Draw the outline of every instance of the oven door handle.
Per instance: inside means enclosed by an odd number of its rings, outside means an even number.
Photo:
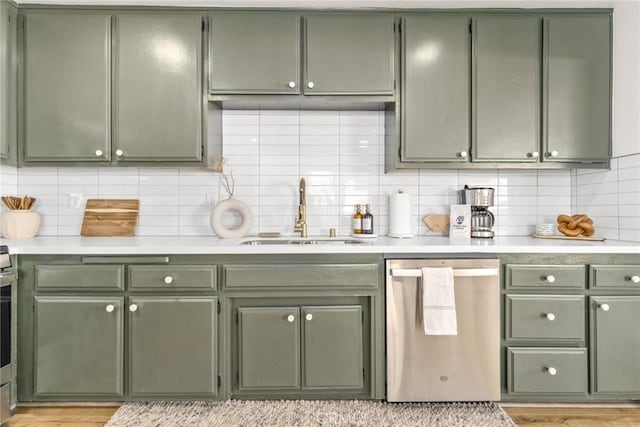
[[[499,274],[499,268],[473,268],[469,269],[453,269],[454,277],[468,277],[491,276],[495,276]],[[392,277],[422,277],[422,269],[391,269],[390,273]]]

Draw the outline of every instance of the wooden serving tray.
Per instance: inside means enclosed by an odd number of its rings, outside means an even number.
[[[139,209],[139,200],[135,199],[127,199],[123,200],[111,199],[89,199],[86,204],[80,236],[94,237],[121,236],[134,236]]]
[[[593,241],[604,241],[607,239],[603,237],[587,237],[581,236],[573,237],[569,236],[553,235],[545,236],[547,235],[537,235],[535,234],[531,237],[542,239],[549,239],[566,240],[570,240]]]

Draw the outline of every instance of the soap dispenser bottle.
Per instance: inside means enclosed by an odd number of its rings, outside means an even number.
[[[356,208],[356,212],[353,216],[353,224],[352,228],[353,230],[353,234],[363,234],[363,216],[361,210],[361,205],[357,203]]]
[[[363,215],[362,222],[362,233],[365,234],[373,234],[373,216],[371,213],[369,204],[366,204],[365,210],[365,214]]]

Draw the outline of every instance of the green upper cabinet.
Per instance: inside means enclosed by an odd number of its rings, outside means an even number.
[[[15,165],[17,134],[17,8],[7,2],[0,2],[0,159]]]
[[[338,388],[349,388],[360,389],[364,386],[363,339],[363,314],[361,306],[317,306],[313,307],[302,307],[303,341],[303,388],[307,389]]]
[[[114,42],[114,68],[113,72],[114,90],[114,156],[118,162],[163,161],[188,162],[199,162],[202,158],[202,116],[203,108],[202,77],[202,19],[200,14],[176,12],[132,12],[119,14],[115,17]]]
[[[23,111],[22,157],[25,162],[54,161],[107,161],[111,159],[110,144],[110,106],[111,98],[110,75],[111,53],[111,16],[107,13],[96,11],[73,11],[69,10],[51,11],[28,10],[24,15],[22,72],[23,80]]]
[[[67,398],[84,399],[90,396],[96,399],[121,399],[123,395],[123,302],[121,297],[77,297],[37,296],[34,303],[34,343],[35,347],[34,364],[34,394],[42,398]]]
[[[401,55],[402,67],[401,102],[401,147],[400,160],[404,162],[466,162],[469,158],[470,132],[470,35],[469,30],[470,18],[460,15],[426,14],[406,15],[402,21]]]
[[[551,16],[544,19],[544,85],[543,96],[545,100],[544,121],[544,162],[595,162],[608,161],[611,151],[610,145],[611,133],[611,16],[607,14],[584,14]]]
[[[305,17],[304,46],[304,93],[308,95],[321,94],[325,95],[338,94],[382,94],[392,95],[394,90],[394,19],[392,15],[365,15],[352,13],[350,14],[310,15]]]
[[[541,20],[534,16],[505,14],[485,16],[474,18],[472,31],[473,37],[473,110],[472,155],[473,161],[511,161],[536,162],[539,157],[540,76]]]
[[[173,297],[150,296],[146,297],[130,297],[128,311],[129,321],[128,326],[129,394],[136,397],[181,396],[212,396],[217,394],[216,348],[217,330],[216,312],[217,298],[204,296],[184,297]]]
[[[296,14],[269,12],[221,12],[211,14],[209,24],[209,92],[216,94],[234,93],[261,94],[300,94],[300,15]]]
[[[592,371],[591,392],[599,394],[633,395],[634,398],[640,397],[640,328],[640,296],[595,296],[590,298],[590,302],[592,351],[591,356]]]

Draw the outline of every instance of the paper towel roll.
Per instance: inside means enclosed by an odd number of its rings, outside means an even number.
[[[411,219],[411,195],[400,191],[389,196],[389,216],[389,236],[397,238],[409,238],[413,237]]]

